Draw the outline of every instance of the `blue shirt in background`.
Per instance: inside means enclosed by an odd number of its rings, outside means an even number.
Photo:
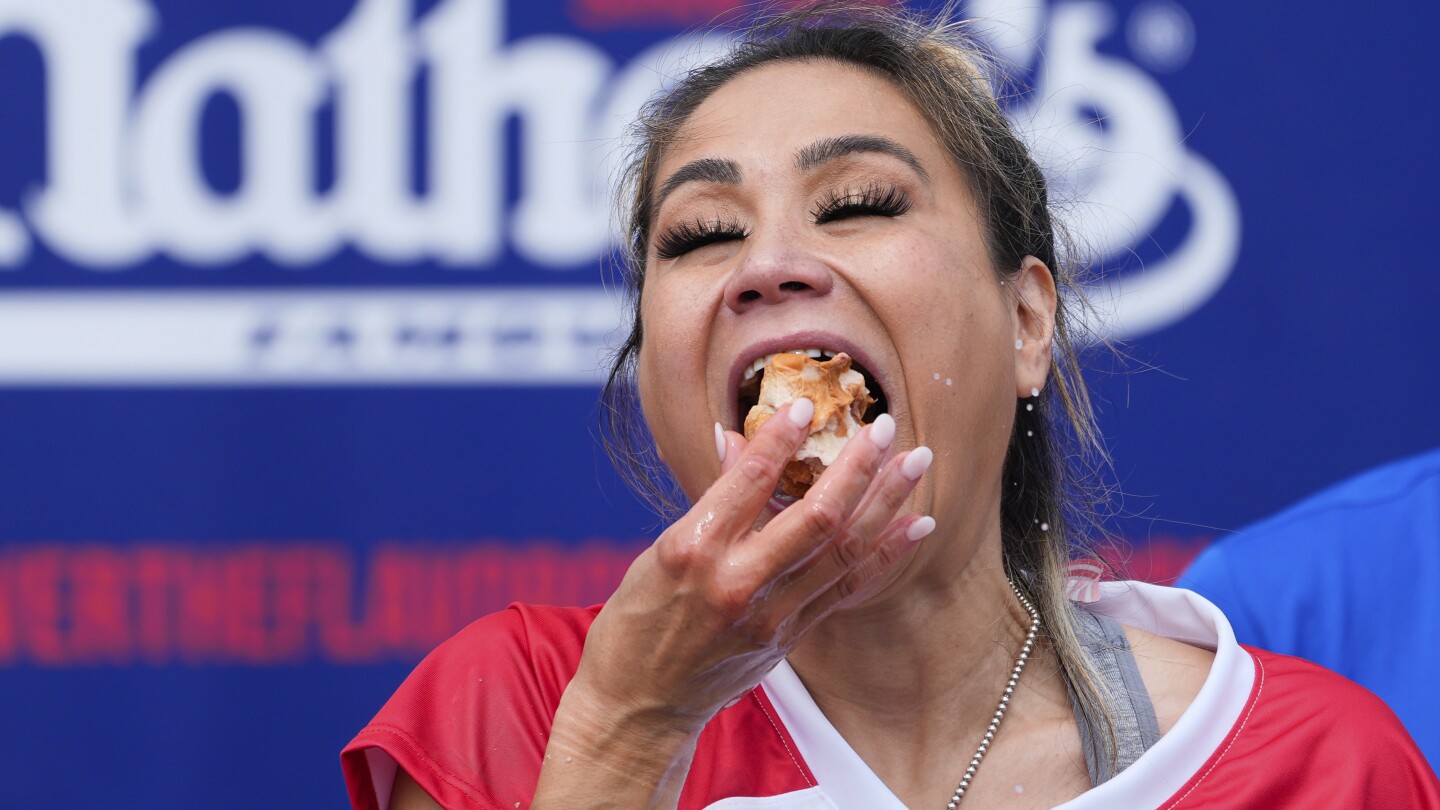
[[[1440,770],[1440,450],[1373,470],[1324,491],[1276,515],[1215,543],[1200,555],[1177,584],[1212,600],[1229,618],[1240,642],[1314,661],[1369,688],[1393,708],[1435,769]]]

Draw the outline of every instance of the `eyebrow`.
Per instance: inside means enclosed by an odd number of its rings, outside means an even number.
[[[809,172],[830,161],[853,154],[875,153],[893,156],[910,166],[922,179],[929,181],[929,175],[914,153],[899,143],[883,136],[851,134],[822,139],[796,152],[795,165],[801,172]],[[738,186],[742,181],[742,170],[734,160],[719,158],[701,158],[684,165],[666,179],[656,194],[654,210],[658,211],[668,197],[678,188],[688,182],[708,182]]]
[[[702,158],[686,164],[679,169],[666,180],[657,193],[654,209],[658,211],[668,196],[680,186],[688,182],[699,181],[735,185],[741,184],[741,171],[739,165],[733,160],[717,158]]]
[[[803,148],[796,154],[795,165],[802,172],[812,171],[825,163],[848,155],[864,153],[878,153],[892,156],[907,164],[924,180],[929,180],[929,175],[913,152],[897,142],[883,136],[852,134],[823,139]]]

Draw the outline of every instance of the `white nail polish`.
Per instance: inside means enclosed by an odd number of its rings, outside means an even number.
[[[788,417],[793,425],[797,427],[805,427],[809,425],[813,417],[815,409],[813,402],[807,398],[799,398],[792,403],[788,412]]]
[[[894,419],[888,414],[882,414],[872,423],[869,437],[875,446],[882,450],[887,449],[893,443],[896,427]]]
[[[933,532],[936,526],[936,522],[933,517],[927,515],[922,517],[915,521],[907,528],[906,533],[907,539],[911,542],[919,541]]]
[[[907,480],[914,481],[918,480],[931,465],[933,461],[933,452],[927,447],[921,446],[912,450],[901,465],[901,473]]]
[[[716,446],[716,450],[719,461],[723,463],[726,453],[726,444],[723,427],[717,421],[714,425],[714,430]]]

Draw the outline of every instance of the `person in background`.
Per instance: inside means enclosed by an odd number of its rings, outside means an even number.
[[[1220,540],[1200,554],[1177,583],[1215,603],[1227,615],[1239,642],[1311,660],[1343,675],[1372,690],[1395,711],[1433,766],[1440,765],[1440,618],[1440,448],[1365,473],[1320,492],[1275,515]]]

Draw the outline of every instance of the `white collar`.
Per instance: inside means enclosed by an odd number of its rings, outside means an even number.
[[[1117,807],[1142,809],[1161,806],[1201,769],[1238,721],[1247,704],[1256,675],[1254,660],[1237,643],[1230,625],[1218,608],[1190,591],[1133,582],[1102,582],[1100,599],[1085,607],[1144,631],[1216,650],[1214,663],[1199,693],[1171,730],[1131,766],[1111,780],[1059,806],[1065,810],[1106,810]],[[906,810],[904,805],[880,780],[823,715],[788,662],[782,661],[761,683],[822,790],[840,810]]]

